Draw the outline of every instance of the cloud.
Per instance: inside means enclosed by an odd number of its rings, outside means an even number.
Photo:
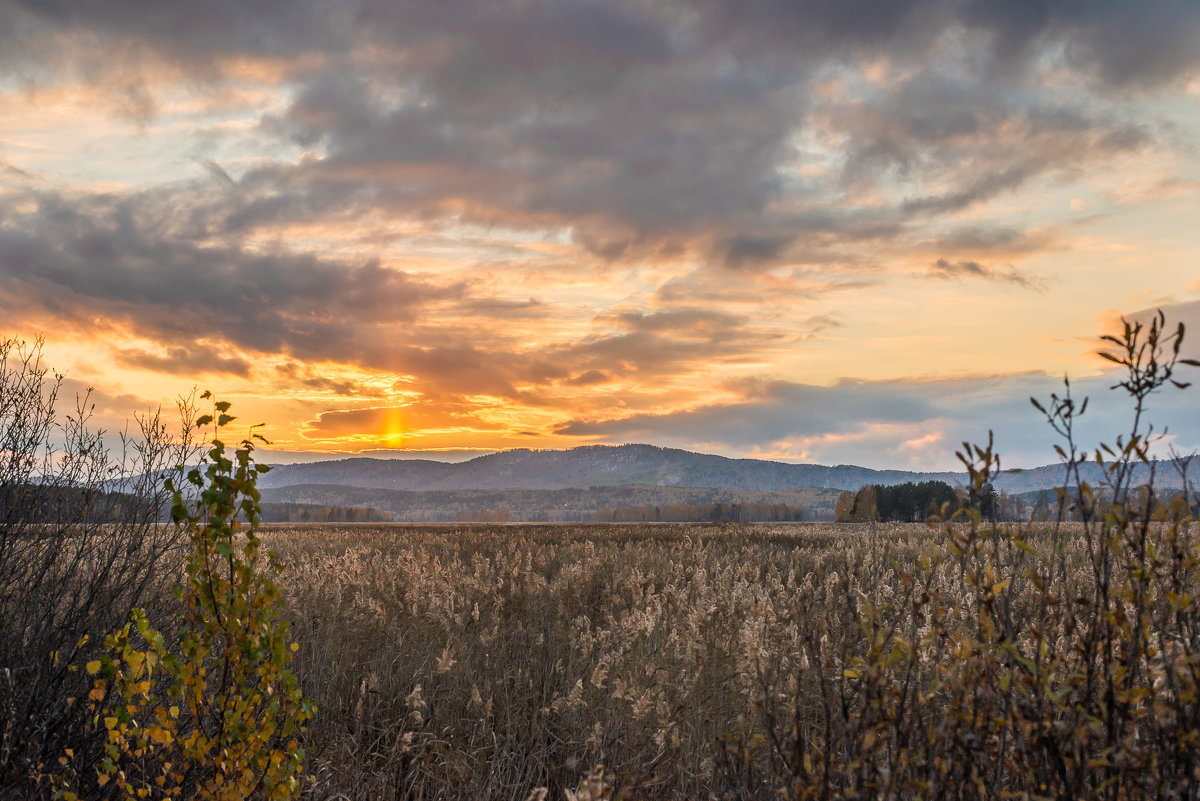
[[[1157,137],[1152,121],[1132,119],[1098,101],[1072,103],[1050,92],[1025,97],[960,60],[951,64],[934,62],[917,69],[883,93],[860,93],[819,104],[812,112],[826,134],[844,141],[843,181],[850,187],[880,186],[879,176],[896,175],[921,188],[899,199],[899,211],[907,217],[922,217],[964,210],[1014,191],[1039,178],[1065,174],[1083,164],[1102,162],[1149,147]]]
[[[734,364],[754,359],[783,342],[781,334],[740,314],[687,306],[599,314],[585,331],[571,335],[559,330],[554,318],[563,314],[537,298],[509,299],[484,282],[409,273],[380,263],[297,251],[280,242],[254,243],[212,232],[200,184],[192,183],[200,201],[164,189],[126,195],[75,194],[55,191],[0,193],[0,302],[12,325],[52,325],[62,335],[113,338],[116,364],[175,375],[209,372],[253,379],[293,381],[312,389],[361,394],[340,379],[294,366],[298,363],[322,363],[410,376],[418,390],[431,396],[498,396],[541,405],[548,401],[516,387],[520,383],[598,386],[618,375],[640,375],[665,384],[705,363]],[[544,326],[546,339],[529,341],[530,326]],[[130,337],[151,344],[125,345]]]
[[[202,159],[200,162],[201,166],[220,182],[230,187],[236,187],[236,183],[226,170],[219,165],[218,163],[211,159]]]
[[[192,347],[179,347],[171,348],[162,353],[155,353],[135,348],[117,349],[115,353],[118,363],[157,372],[188,376],[207,373],[227,374],[242,377],[248,376],[250,372],[250,363],[245,359],[235,356],[222,355],[219,349],[197,345]]]
[[[952,279],[975,278],[991,281],[1009,283],[1041,291],[1045,285],[1035,277],[1019,271],[1009,265],[1006,271],[983,265],[975,261],[966,261],[950,262],[943,258],[936,261],[928,269],[926,274],[931,277],[942,279]]]
[[[940,259],[929,268],[931,274],[944,278],[963,277],[973,277],[990,278],[994,275],[991,270],[973,261],[950,263],[944,259]]]
[[[721,245],[723,260],[729,266],[738,267],[748,264],[757,264],[777,261],[795,239],[795,235],[763,235],[737,234]]]
[[[1152,308],[1141,309],[1125,315],[1121,315],[1110,309],[1106,316],[1103,332],[1120,338],[1123,332],[1122,318],[1134,324],[1140,323],[1147,331],[1160,311],[1163,315],[1165,334],[1173,339],[1179,325],[1183,324],[1184,334],[1183,343],[1179,354],[1180,358],[1188,358],[1200,360],[1200,300],[1178,302],[1161,304]],[[1177,376],[1178,380],[1200,382],[1200,371],[1193,368],[1181,367]],[[1102,350],[1115,350],[1108,343],[1104,343]]]
[[[996,61],[1006,70],[1027,69],[1040,48],[1052,44],[1062,45],[1065,62],[1099,84],[1118,87],[1155,86],[1195,72],[1200,33],[1200,10],[1185,0],[1163,0],[1147,4],[1124,3],[1117,0],[1080,4],[1059,0],[1042,5],[1035,14],[1026,6],[997,0],[987,0],[966,5],[966,22],[988,32]]]
[[[972,255],[989,256],[993,258],[1012,258],[1026,256],[1037,252],[1062,247],[1052,232],[1045,230],[1021,231],[1008,226],[974,224],[952,228],[947,231],[935,233],[935,238],[920,244],[922,248],[938,252],[959,255]]]
[[[681,372],[689,372],[699,364],[729,364],[753,360],[758,355],[779,344],[783,337],[781,333],[751,325],[749,318],[736,314],[700,308],[675,308],[651,312],[632,311],[600,316],[595,321],[615,329],[614,333],[587,338],[552,351],[553,357],[581,368],[611,374],[641,373],[650,376],[664,377]]]
[[[821,3],[770,2],[751,8],[724,0],[690,3],[458,3],[451,9],[423,4],[213,3],[200,10],[182,3],[157,4],[151,14],[140,0],[110,0],[89,4],[11,3],[2,13],[0,50],[41,84],[70,76],[103,82],[142,118],[156,114],[149,87],[172,64],[177,76],[212,86],[253,77],[290,90],[286,109],[263,116],[262,132],[312,152],[300,162],[259,165],[238,182],[247,195],[222,218],[227,232],[248,232],[287,220],[354,215],[372,208],[421,217],[462,217],[486,225],[567,229],[581,250],[608,261],[654,254],[702,255],[725,267],[752,268],[787,263],[797,242],[826,234],[835,242],[905,238],[904,218],[945,215],[1012,192],[1033,180],[1149,147],[1158,140],[1155,125],[1122,111],[1115,94],[1179,81],[1196,72],[1200,15],[1190,3],[1167,0],[1135,12],[1129,3],[1046,3],[1036,12],[998,0],[859,2],[834,10]],[[797,157],[797,134],[836,140],[844,158],[840,175],[798,183],[786,176]],[[886,191],[896,174],[917,190],[874,207],[823,202],[842,185]],[[813,104],[813,85],[832,71],[850,75],[850,95]],[[898,77],[882,92],[862,85],[861,63],[883,57]],[[1042,75],[1048,64],[1077,72],[1092,92],[1058,92]]]
[[[581,373],[568,379],[566,383],[572,386],[587,386],[605,383],[611,379],[604,371],[593,369]]]
[[[0,201],[0,300],[11,320],[48,321],[46,315],[67,325],[87,326],[97,319],[161,343],[171,351],[164,362],[146,353],[123,352],[126,362],[174,370],[170,362],[194,350],[197,337],[224,342],[246,351],[355,362],[370,352],[374,327],[414,324],[427,304],[464,295],[462,285],[440,286],[369,260],[356,263],[293,252],[284,247],[268,249],[200,242],[182,230],[172,211],[186,218],[185,209],[163,209],[159,195],[75,198],[47,192]],[[245,374],[245,365],[236,358],[223,366],[232,373]],[[202,369],[216,366],[211,346],[200,359]]]
[[[817,463],[843,462],[878,467],[895,466],[901,455],[919,450],[917,461],[902,460],[931,469],[950,469],[957,464],[953,451],[961,441],[984,442],[992,429],[1007,467],[1030,467],[1054,462],[1053,434],[1029,403],[1030,396],[1046,401],[1052,392],[1063,393],[1062,381],[1043,373],[1000,376],[969,376],[937,380],[843,381],[827,387],[779,381],[750,382],[742,386],[740,400],[702,405],[673,412],[568,421],[558,428],[558,433],[595,442],[648,441],[688,448],[704,443],[729,455],[768,454]],[[1127,399],[1109,389],[1111,377],[1101,376],[1072,381],[1074,397],[1090,396],[1089,412],[1078,423],[1079,442],[1088,448],[1101,441],[1112,442],[1131,420]],[[1160,432],[1165,425],[1184,437],[1173,441],[1187,452],[1200,447],[1194,427],[1188,425],[1197,391],[1195,386],[1184,391],[1166,391],[1154,397],[1150,415]]]
[[[810,331],[811,335],[817,335],[829,329],[841,328],[845,325],[835,317],[828,315],[816,315],[808,318],[805,322]]]
[[[460,3],[451,8],[363,1],[332,7],[325,3],[272,1],[250,4],[221,0],[199,7],[182,3],[154,4],[150,14],[145,0],[101,0],[82,4],[23,0],[5,6],[7,45],[19,46],[23,38],[93,32],[101,39],[133,39],[182,63],[200,62],[211,55],[277,57],[309,53],[342,54],[355,44],[391,42],[401,47],[458,34],[477,42],[481,51],[472,64],[494,68],[482,87],[451,84],[466,96],[486,95],[519,71],[540,91],[552,90],[565,65],[582,62],[598,67],[620,63],[660,63],[689,45],[719,41],[739,56],[786,62],[798,56],[820,60],[836,53],[883,50],[906,58],[921,58],[946,30],[980,34],[981,55],[993,71],[1010,74],[1035,68],[1046,51],[1061,53],[1060,60],[1098,83],[1121,86],[1153,85],[1178,79],[1195,69],[1200,14],[1188,0],[1163,0],[1138,5],[1113,0],[1084,4],[1053,0],[1032,8],[999,0],[976,0],[952,4],[939,0],[862,0],[831,7],[823,3],[774,0],[749,7],[731,0],[665,3],[605,3],[583,0],[560,3]],[[462,79],[463,62],[445,62],[444,52],[434,47],[421,61],[443,65],[448,83]],[[561,89],[579,90],[603,78],[574,75]],[[27,59],[32,48],[16,48]]]

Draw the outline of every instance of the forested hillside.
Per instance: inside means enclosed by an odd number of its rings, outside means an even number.
[[[697,517],[669,507],[720,504],[739,507],[738,519],[755,520],[805,519],[810,520],[832,520],[838,490],[811,488],[774,492],[728,489],[667,487],[640,485],[554,490],[442,490],[409,491],[308,484],[263,490],[263,497],[268,508],[305,504],[321,507],[370,508],[399,521],[430,522],[479,519],[563,522],[641,518],[644,511],[646,519],[711,520],[712,509]],[[788,516],[761,507],[788,506]],[[734,513],[726,508],[725,520]],[[486,518],[480,512],[490,512]]]

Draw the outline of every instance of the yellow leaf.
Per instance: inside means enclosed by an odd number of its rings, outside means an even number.
[[[98,771],[97,780],[97,784],[102,787],[106,785],[110,778],[107,774]]]
[[[100,660],[94,660],[86,664],[86,670],[89,675],[94,675],[100,670],[101,666]]]
[[[117,717],[113,716],[109,716],[104,718],[104,722],[107,729],[111,730],[115,728],[118,722]]]

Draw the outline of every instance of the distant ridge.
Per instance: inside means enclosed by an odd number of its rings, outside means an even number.
[[[722,488],[761,491],[781,491],[807,487],[855,490],[866,484],[888,485],[935,480],[961,487],[967,483],[966,473],[880,470],[850,465],[827,466],[752,459],[738,459],[642,444],[615,446],[593,445],[564,450],[540,450],[518,449],[482,456],[462,463],[446,463],[429,460],[354,458],[278,466],[258,480],[263,489],[312,484],[407,491],[454,490],[555,490],[628,485],[649,485],[694,488]],[[1012,494],[1061,486],[1064,475],[1063,465],[1050,465],[1000,476],[995,486]],[[1170,465],[1161,465],[1155,480],[1161,487],[1179,486],[1179,479]],[[1083,479],[1097,483],[1101,477],[1098,466],[1090,464],[1082,466]],[[1140,467],[1143,478],[1148,475],[1147,468]]]

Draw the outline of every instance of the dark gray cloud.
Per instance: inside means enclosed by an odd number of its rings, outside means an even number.
[[[257,222],[274,212],[290,218],[300,210],[295,203],[280,205],[279,196],[301,190],[316,201],[312,208],[368,202],[415,214],[464,214],[476,222],[520,227],[573,226],[577,244],[602,258],[614,259],[686,245],[716,219],[748,225],[781,190],[773,168],[785,156],[785,143],[799,109],[762,102],[767,91],[749,69],[722,65],[719,59],[699,56],[642,76],[633,64],[612,65],[623,77],[603,93],[535,92],[528,75],[512,75],[505,65],[477,64],[473,80],[486,84],[502,75],[515,84],[494,89],[509,100],[499,104],[494,94],[465,97],[451,77],[466,67],[443,65],[415,90],[424,100],[394,109],[381,108],[363,81],[325,77],[306,87],[285,114],[266,123],[303,146],[321,146],[328,156],[298,169],[271,169],[252,175],[249,180],[265,189],[262,199],[239,213],[238,225]],[[363,186],[375,171],[386,177],[386,185]],[[734,248],[729,259],[738,260],[742,249]]]
[[[206,223],[216,231],[249,232],[283,220],[346,218],[374,208],[426,218],[455,216],[487,225],[570,228],[576,245],[605,260],[690,253],[730,267],[772,266],[844,242],[906,238],[904,219],[937,217],[1012,192],[1037,178],[1095,164],[1158,142],[1157,126],[1123,104],[1132,93],[1177,84],[1195,74],[1200,55],[1200,7],[1188,0],[1012,3],[1007,0],[863,0],[833,4],[808,0],[668,2],[533,1],[438,4],[381,2],[150,3],[145,0],[7,3],[0,14],[0,63],[38,85],[64,74],[94,76],[137,118],[155,114],[154,70],[172,64],[192,82],[220,84],[247,60],[268,63],[294,96],[285,112],[263,118],[264,130],[321,154],[321,158],[258,168],[240,180],[242,195],[231,209],[210,210]],[[887,59],[899,79],[831,100],[815,100],[814,80],[879,56]],[[796,133],[820,134],[838,142],[845,160],[838,179],[788,179],[783,168],[806,156],[795,147]],[[899,176],[915,191],[877,208],[827,202],[847,188],[880,187]],[[1089,89],[1058,92],[1043,79],[1048,63],[1073,71]]]
[[[355,15],[363,7],[353,2],[332,5],[306,0],[261,0],[252,4],[226,0],[202,3],[168,2],[142,0],[13,0],[0,9],[0,31],[7,60],[49,61],[51,66],[78,58],[86,68],[100,69],[87,46],[110,49],[110,66],[119,67],[119,59],[137,57],[138,53],[111,49],[114,43],[151,52],[201,71],[200,78],[218,75],[218,57],[234,55],[294,58],[306,52],[340,53],[354,42]],[[58,39],[82,45],[73,52],[37,52],[46,42]]]
[[[240,353],[219,353],[216,344],[197,346],[197,341],[223,344],[245,351],[320,360],[357,361],[381,328],[415,324],[426,304],[463,297],[463,285],[437,286],[421,278],[385,268],[375,261],[347,262],[288,251],[205,243],[187,235],[188,222],[180,223],[157,195],[120,197],[96,196],[80,199],[49,192],[0,199],[0,302],[11,319],[36,320],[48,316],[60,324],[126,326],[129,333],[158,341],[168,349],[165,356],[130,350],[119,355],[125,361],[175,372],[178,359],[195,359],[192,368],[245,374],[246,366]]]
[[[1154,126],[1098,104],[1069,105],[1051,93],[999,82],[995,76],[972,73],[970,64],[931,63],[899,81],[887,91],[826,102],[814,109],[813,117],[826,132],[846,140],[843,180],[850,187],[875,186],[881,176],[892,175],[929,186],[935,191],[914,194],[902,200],[898,210],[904,215],[922,217],[958,211],[1015,190],[1037,177],[1066,174],[1084,164],[1096,163],[1149,146],[1155,139]]]
[[[215,373],[246,377],[250,374],[251,366],[249,361],[241,357],[224,355],[216,349],[200,345],[189,347],[172,347],[161,353],[156,353],[134,348],[117,349],[115,354],[117,362],[123,365],[159,372],[187,376],[208,373]]]
[[[373,260],[352,261],[296,252],[280,244],[269,249],[209,235],[211,228],[194,206],[171,205],[182,196],[155,191],[127,196],[72,196],[48,191],[0,196],[0,307],[11,323],[54,327],[62,333],[97,335],[106,330],[158,343],[155,348],[119,347],[113,355],[119,364],[180,375],[210,372],[247,377],[260,367],[315,389],[348,389],[297,366],[295,361],[339,363],[416,377],[422,392],[443,398],[487,394],[545,404],[547,400],[516,390],[516,383],[594,385],[634,372],[666,380],[706,363],[741,363],[779,341],[779,335],[753,326],[741,315],[684,306],[656,312],[621,312],[596,318],[601,333],[581,338],[558,338],[532,350],[522,338],[503,333],[514,323],[542,322],[549,310],[537,298],[515,301],[475,293],[471,282],[451,282],[390,269]],[[292,367],[275,368],[281,356]]]
[[[1000,67],[1012,70],[1026,68],[1039,51],[1049,45],[1061,44],[1067,63],[1086,72],[1095,81],[1114,86],[1153,85],[1176,80],[1194,71],[1200,46],[1200,9],[1188,0],[1159,0],[1142,4],[1113,0],[1079,3],[1068,0],[1038,0],[1015,2],[1000,0],[979,0],[965,5],[965,22],[988,33],[993,55]]]
[[[639,373],[645,378],[658,376],[664,379],[678,373],[686,373],[703,364],[737,364],[754,360],[766,348],[780,343],[781,333],[752,327],[747,317],[707,309],[678,308],[654,313],[628,312],[598,318],[598,322],[621,329],[619,332],[591,337],[562,347],[553,352],[554,357],[577,368],[609,375],[626,375]]]
[[[692,2],[624,2],[517,0],[446,4],[394,3],[383,0],[352,0],[335,4],[298,0],[266,0],[254,3],[219,0],[202,4],[145,0],[20,0],[6,4],[3,32],[14,41],[42,32],[90,32],[105,37],[136,40],[181,60],[200,61],[222,54],[289,57],[308,52],[339,54],[368,40],[402,47],[438,36],[471,36],[479,53],[464,63],[469,67],[497,67],[542,77],[546,84],[528,81],[543,92],[563,85],[561,65],[588,61],[598,66],[615,61],[662,62],[678,50],[720,44],[739,56],[794,61],[798,53],[813,60],[853,51],[882,51],[919,59],[944,32],[958,28],[983,36],[981,58],[994,71],[1015,72],[1030,68],[1050,48],[1061,48],[1065,61],[1100,83],[1145,85],[1174,80],[1195,68],[1200,16],[1191,0],[1153,0],[1136,4],[1123,0],[1014,2],[1010,0],[855,0],[834,5],[816,0],[769,0],[752,4],[723,0]],[[458,86],[469,94],[483,94],[473,75]],[[446,70],[445,80],[449,83],[462,70]],[[570,91],[578,91],[580,78],[565,83]]]

